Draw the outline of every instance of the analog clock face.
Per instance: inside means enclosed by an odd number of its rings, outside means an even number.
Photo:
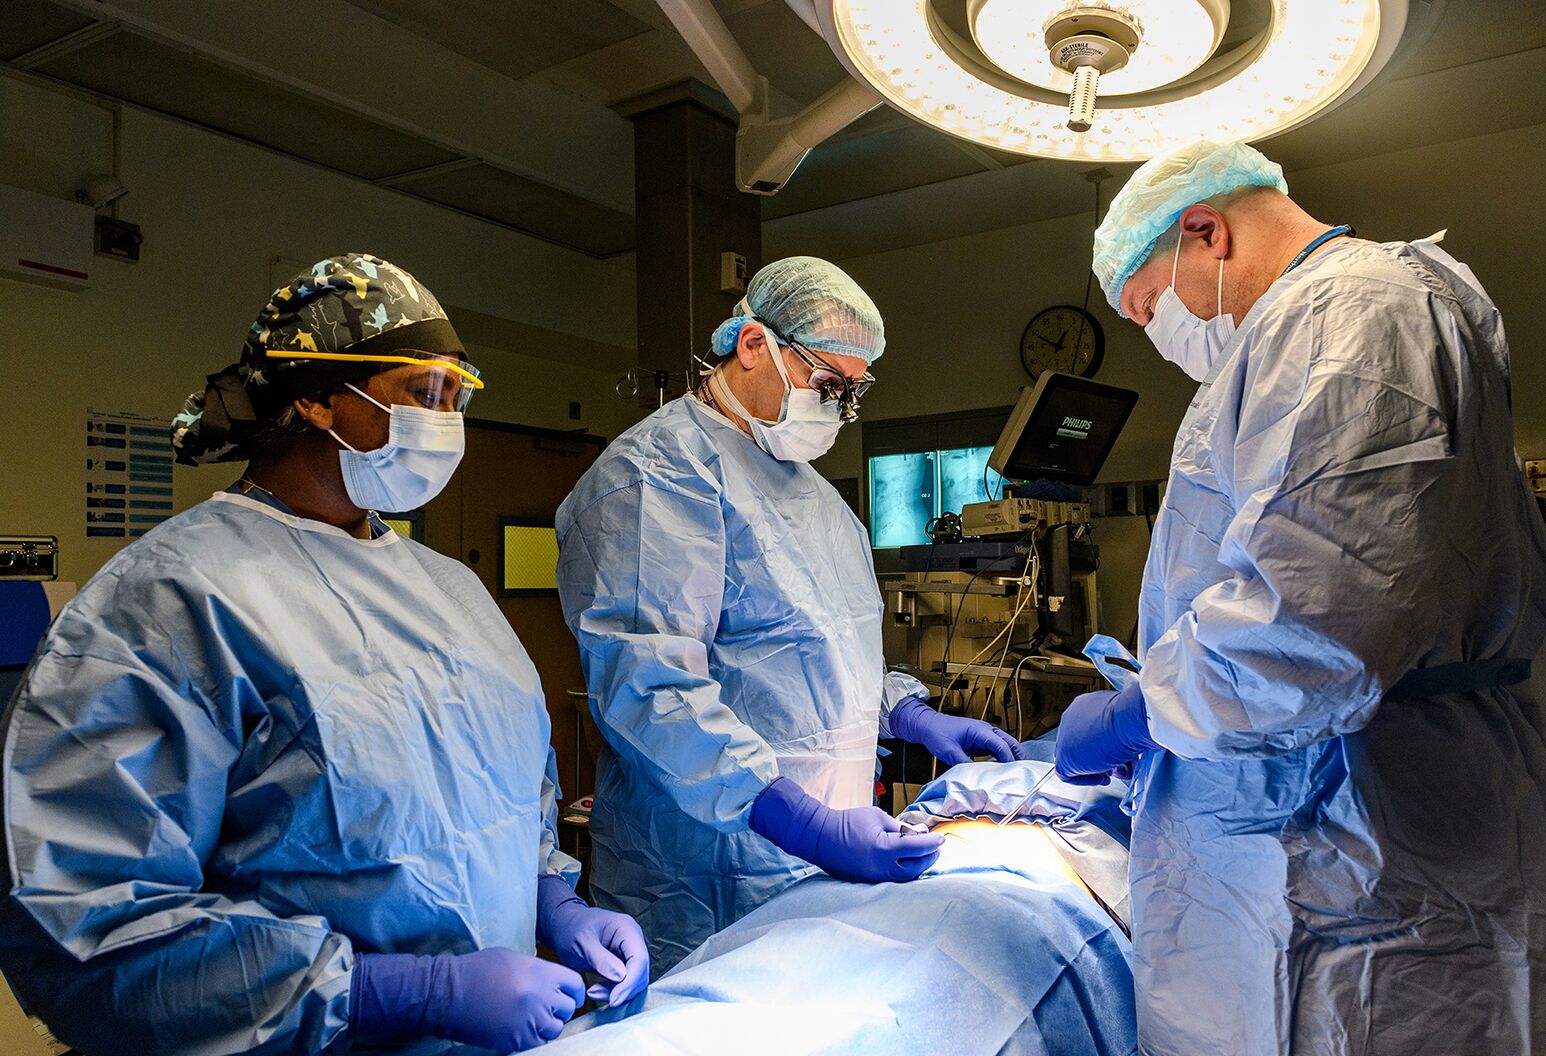
[[[1075,306],[1054,306],[1043,310],[1032,319],[1022,335],[1020,352],[1022,365],[1033,380],[1047,370],[1087,377],[1093,376],[1099,368],[1103,352],[1103,333],[1097,320],[1090,314]]]

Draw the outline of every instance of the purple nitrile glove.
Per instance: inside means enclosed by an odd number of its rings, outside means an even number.
[[[866,883],[913,881],[930,867],[938,856],[943,837],[930,833],[905,833],[896,819],[877,807],[867,806],[836,810],[827,807],[788,778],[778,778],[754,801],[749,827],[787,853],[812,863],[838,879]]]
[[[532,1049],[556,1037],[584,999],[584,981],[571,969],[499,946],[464,954],[421,956],[409,954],[357,954],[352,970],[350,1015],[352,1035],[360,1040],[401,1036],[432,1036],[505,1052]]]
[[[649,955],[644,935],[636,921],[628,915],[588,906],[560,876],[550,875],[539,879],[537,905],[537,938],[555,952],[563,964],[577,971],[588,971],[603,977],[608,983],[591,985],[587,993],[592,999],[616,1007],[626,1004],[646,988],[649,977]]]
[[[1143,696],[1139,684],[1135,682],[1120,691],[1101,690],[1080,695],[1066,709],[1060,722],[1055,749],[1055,769],[1061,779],[1071,784],[1104,785],[1113,776],[1129,778],[1132,766],[1143,752],[1161,747],[1150,735]]]
[[[923,746],[940,761],[950,765],[969,762],[974,754],[989,754],[1002,763],[1027,758],[1020,744],[1005,732],[984,721],[942,714],[920,698],[910,697],[897,705],[890,714],[889,725],[893,735],[905,741]]]

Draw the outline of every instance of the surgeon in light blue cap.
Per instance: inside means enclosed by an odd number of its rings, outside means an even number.
[[[1201,386],[1180,427],[1140,594],[1141,676],[1131,688],[1076,698],[1058,731],[1057,769],[1066,779],[1096,782],[1131,772],[1136,809],[1130,867],[1141,1050],[1155,1056],[1307,1054],[1485,1054],[1538,1052],[1546,1037],[1546,720],[1532,666],[1546,637],[1546,532],[1514,453],[1508,347],[1499,313],[1472,271],[1430,239],[1376,244],[1314,219],[1288,197],[1282,171],[1249,145],[1202,143],[1153,159],[1134,174],[1096,234],[1094,268],[1110,301]]]
[[[623,1005],[647,986],[647,951],[637,923],[574,895],[578,864],[556,846],[556,769],[539,675],[484,585],[468,567],[390,531],[376,510],[407,511],[435,498],[461,460],[466,400],[483,384],[435,297],[404,270],[371,255],[347,254],[323,260],[276,291],[249,331],[239,362],[213,376],[175,419],[173,446],[184,463],[248,462],[236,483],[128,544],[63,608],[1,720],[4,855],[0,855],[0,967],[23,1003],[75,1049],[97,1056],[444,1052],[531,1049],[554,1037],[588,994],[581,971],[594,973],[590,996]],[[534,956],[539,938],[561,963]]]
[[[567,620],[579,643],[595,719],[605,738],[592,825],[594,849],[591,889],[600,905],[637,916],[650,943],[653,971],[664,972],[709,936],[816,869],[856,882],[907,881],[924,871],[936,856],[939,837],[902,832],[897,821],[872,804],[878,734],[920,743],[948,763],[983,755],[1004,761],[1023,756],[1015,740],[984,722],[939,714],[918,680],[885,670],[880,641],[882,605],[864,528],[809,461],[828,450],[873,379],[867,371],[885,348],[881,316],[866,293],[836,265],[798,256],[769,264],[755,275],[735,315],[712,335],[713,369],[697,392],[668,404],[617,438],[558,510],[559,587]]]

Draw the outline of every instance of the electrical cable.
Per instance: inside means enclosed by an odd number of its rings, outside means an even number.
[[[1074,351],[1076,357],[1081,344],[1086,327],[1094,270],[1088,269],[1086,286],[1081,311],[1080,327],[1076,339]],[[1100,190],[1101,178],[1091,180],[1094,187],[1095,199],[1095,222],[1098,227],[1100,220]]]
[[[939,691],[942,697],[947,692],[948,668],[948,657],[960,616],[972,586],[981,575],[993,569],[995,565],[1001,564],[1004,559],[999,558],[989,562],[974,572],[968,580],[961,593],[961,598],[956,607],[949,626],[942,654],[939,682]]]
[[[995,648],[1000,638],[1006,638],[1004,649],[999,665],[1000,668],[1005,663],[1013,640],[1012,631],[1027,605],[1036,600],[1037,593],[1033,585],[1030,594],[1026,595],[1025,586],[1028,577],[1034,585],[1039,573],[1038,555],[1034,544],[1027,560],[1016,595],[1016,606],[1003,630],[963,666],[969,667],[975,665],[978,660]],[[989,702],[999,679],[996,673],[989,689]],[[986,705],[982,716],[986,718]]]
[[[942,712],[948,692],[950,677],[948,669],[950,650],[958,623],[972,586],[981,575],[1016,555],[1012,553],[988,562],[972,573],[962,591],[961,596],[951,620],[941,657],[941,669],[939,679],[939,699],[936,705],[936,710]],[[1035,535],[1037,529],[1033,528],[1015,539],[1010,545],[1013,546]],[[937,758],[930,772],[937,774]]]
[[[983,490],[985,498],[989,501],[997,501],[1003,498],[1005,479],[1001,474],[997,494],[995,495],[990,485],[989,478],[990,467],[985,460],[983,470]]]
[[[1033,654],[1028,653],[1021,657],[1011,674],[1010,679],[1014,699],[1016,715],[1016,739],[1024,741],[1024,720],[1021,702],[1021,695],[1019,679],[1022,668],[1031,659]]]
[[[916,669],[919,674],[924,674],[923,657],[924,636],[918,611],[918,595],[914,593],[914,604],[915,633],[917,638],[917,660]],[[935,550],[939,543],[931,540],[927,554],[921,583],[926,584],[931,573]],[[902,742],[900,768],[904,799],[906,795],[907,775],[907,749],[906,742]]]
[[[995,648],[1000,640],[1011,634],[1016,621],[1029,603],[1035,600],[1037,594],[1033,589],[1030,595],[1021,600],[1025,592],[1024,581],[1028,573],[1035,575],[1031,571],[1034,554],[1028,557],[1026,571],[1022,573],[1021,582],[1016,594],[1016,607],[1005,627],[985,646],[981,649],[963,666],[968,667],[972,666]],[[1006,655],[1010,644],[1007,640],[1005,645]]]

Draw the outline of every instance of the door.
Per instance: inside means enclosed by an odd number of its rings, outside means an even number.
[[[424,539],[431,548],[460,560],[479,575],[532,659],[541,679],[551,723],[563,802],[588,794],[594,789],[594,769],[600,736],[588,714],[577,646],[565,623],[556,589],[511,593],[503,590],[500,550],[507,521],[551,526],[558,506],[607,444],[603,437],[552,431],[470,419],[466,423],[466,455],[446,490],[425,508]]]

